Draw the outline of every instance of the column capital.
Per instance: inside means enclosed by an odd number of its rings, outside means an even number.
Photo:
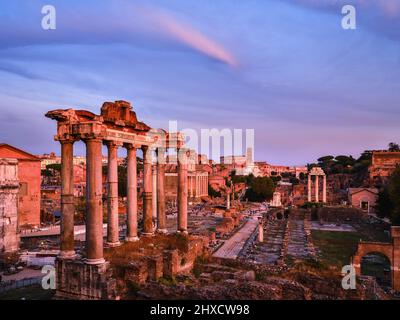
[[[81,139],[84,143],[93,142],[98,142],[103,143],[103,139],[99,136],[88,136],[86,137]]]
[[[77,141],[80,140],[73,137],[69,137],[67,138],[60,139],[56,140],[59,141],[61,145],[66,144],[73,144]]]
[[[152,149],[149,146],[143,145],[142,144],[141,149],[143,153],[143,162],[146,163],[152,164],[153,161],[151,151],[152,153]]]
[[[124,142],[123,147],[128,150],[132,150],[134,149],[136,150],[140,148],[140,145],[138,145],[131,143],[125,143]]]
[[[122,147],[123,145],[123,143],[118,141],[109,140],[105,140],[104,139],[103,144],[110,148],[115,147],[115,148]]]
[[[143,152],[148,151],[149,150],[149,146],[145,145],[141,145],[140,147]]]

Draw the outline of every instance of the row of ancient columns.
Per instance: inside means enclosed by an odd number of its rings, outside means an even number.
[[[188,176],[188,189],[189,197],[191,198],[195,197],[199,197],[208,195],[208,176],[199,175],[195,174],[196,175]]]
[[[319,202],[319,176],[317,175],[315,175],[315,181],[314,185],[315,193],[315,202]],[[308,202],[311,202],[312,200],[312,177],[309,173],[308,178]],[[323,179],[322,198],[322,202],[325,203],[326,203],[327,198],[326,197],[326,175],[322,175]]]
[[[197,196],[204,196],[208,194],[208,177],[206,176],[196,176],[196,181],[197,185],[196,192],[198,192]]]
[[[86,263],[91,264],[103,263],[103,215],[102,192],[102,139],[85,139],[87,164],[86,199]],[[165,148],[156,148],[158,158],[156,172],[156,191],[153,190],[152,160],[151,153],[148,146],[140,146],[143,152],[144,174],[143,213],[143,236],[150,236],[154,234],[153,225],[153,204],[152,197],[156,198],[157,222],[157,232],[166,233],[165,190]],[[62,208],[60,258],[75,258],[74,245],[74,214],[75,210],[73,193],[74,189],[73,178],[73,140],[62,140],[61,145],[61,153],[62,163],[61,167],[62,185],[61,204]],[[107,242],[109,246],[116,246],[120,244],[119,237],[118,203],[118,147],[123,145],[112,141],[106,141],[108,152],[107,205],[107,218],[108,222],[107,235]],[[127,218],[127,229],[125,241],[138,241],[137,165],[136,146],[132,144],[123,144],[127,151],[127,202],[126,206]],[[178,232],[187,233],[187,161],[183,152],[182,161],[178,161]]]

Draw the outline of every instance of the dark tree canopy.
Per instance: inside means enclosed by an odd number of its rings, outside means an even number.
[[[400,225],[400,167],[398,166],[393,173],[390,178],[387,186],[384,190],[379,193],[377,205],[377,209],[379,217],[388,217],[391,221],[393,225]]]
[[[323,163],[328,162],[334,159],[334,157],[330,155],[326,156],[324,156],[319,158],[318,161],[318,162]]]
[[[246,197],[249,201],[260,202],[272,199],[275,188],[273,181],[268,177],[258,177],[254,178],[251,184],[249,189],[246,192]]]
[[[394,142],[390,142],[388,146],[388,151],[394,152],[398,152],[400,151],[400,147],[399,144],[398,144]]]

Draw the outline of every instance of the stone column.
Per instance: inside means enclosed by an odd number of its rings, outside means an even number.
[[[258,242],[262,243],[264,240],[264,231],[263,226],[261,218],[259,221],[258,228]]]
[[[108,150],[108,167],[107,190],[107,244],[112,247],[120,245],[119,238],[119,228],[118,205],[118,146],[115,142],[109,141],[106,143]]]
[[[143,204],[143,236],[149,236],[153,235],[153,226],[152,219],[153,221],[152,208],[152,160],[151,153],[148,146],[142,146],[143,155],[144,171],[144,181]]]
[[[75,258],[74,243],[74,215],[75,211],[74,196],[74,187],[73,164],[73,140],[64,140],[60,141],[61,145],[61,217],[60,250],[59,258]]]
[[[198,185],[199,185],[198,180],[198,176],[199,175],[195,174],[195,196],[197,197],[199,196]]]
[[[152,167],[152,211],[153,221],[156,221],[157,215],[157,166],[155,163]],[[156,224],[157,226],[157,221]]]
[[[327,202],[326,187],[326,175],[324,175],[323,178],[323,202],[325,203]]]
[[[227,190],[227,200],[226,198],[227,203],[226,206],[229,211],[230,207],[230,194]]]
[[[319,200],[319,177],[317,174],[315,177],[315,202],[317,202],[318,204]]]
[[[182,149],[178,149],[178,192],[177,196],[178,204],[178,232],[181,232],[187,234],[187,210],[188,192],[187,194],[188,188],[188,163],[187,158],[186,149],[180,148]]]
[[[166,222],[166,211],[165,206],[166,208],[165,199],[165,148],[158,148],[157,153],[158,162],[157,167],[157,222],[158,220],[157,227],[157,231],[161,233],[167,233]]]
[[[99,139],[86,139],[87,174],[86,199],[86,205],[87,209],[86,218],[86,264],[101,264],[105,262],[103,255],[103,216],[102,193],[102,141]]]
[[[309,172],[308,177],[308,202],[311,202],[312,201],[312,197],[311,184],[312,180],[311,182],[311,175]]]
[[[189,192],[189,197],[192,198],[193,198],[193,181],[192,177],[193,178],[192,176],[188,176]]]
[[[137,220],[138,209],[137,198],[137,157],[136,153],[137,149],[134,145],[130,144],[126,144],[127,154],[127,231],[125,241],[131,242],[139,240],[137,230],[138,223]]]

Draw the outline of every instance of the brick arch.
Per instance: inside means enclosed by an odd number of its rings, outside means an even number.
[[[380,253],[386,256],[389,260],[391,265],[392,285],[394,291],[400,292],[400,226],[391,226],[391,235],[392,241],[388,243],[372,242],[360,242],[356,253],[353,257],[353,264],[355,268],[357,276],[361,274],[361,261],[362,257],[369,253],[373,253],[375,252]]]
[[[391,271],[391,284],[393,288],[397,291],[399,287],[397,272],[394,266],[394,254],[393,256],[394,249],[394,245],[391,243],[362,242],[360,242],[358,246],[357,252],[353,258],[353,264],[355,268],[356,273],[359,277],[361,274],[361,266],[362,258],[369,254],[380,254],[386,257],[390,264]]]
[[[361,262],[361,261],[364,256],[368,254],[378,253],[383,255],[387,258],[391,265],[392,267],[393,265],[393,245],[390,243],[386,243],[364,242],[360,242],[358,246],[358,249],[353,259],[353,263],[355,266],[357,272],[357,268],[358,268],[360,272]]]

